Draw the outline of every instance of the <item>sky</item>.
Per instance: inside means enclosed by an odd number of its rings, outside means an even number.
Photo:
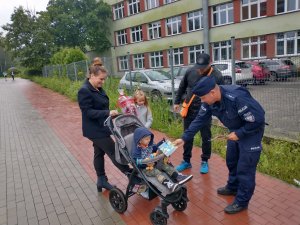
[[[11,22],[10,19],[10,17],[13,12],[15,7],[22,6],[26,9],[38,11],[45,11],[49,0],[0,0],[0,32],[3,32],[3,29],[1,27],[6,24]]]

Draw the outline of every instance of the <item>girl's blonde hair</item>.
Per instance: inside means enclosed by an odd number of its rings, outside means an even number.
[[[107,71],[103,65],[102,62],[101,58],[97,57],[95,58],[94,58],[92,63],[89,68],[89,71],[86,76],[88,78],[90,78],[92,73],[93,74],[96,76],[99,75],[99,72],[106,73],[107,73]]]
[[[144,99],[144,105],[148,107],[148,102],[147,98],[145,94],[141,89],[137,89],[134,93],[133,98],[134,96],[134,102],[138,101],[136,100],[143,97]]]

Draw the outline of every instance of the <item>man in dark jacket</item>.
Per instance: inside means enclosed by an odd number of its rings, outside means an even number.
[[[226,158],[226,162],[229,172],[227,183],[225,186],[218,189],[217,193],[221,195],[231,195],[235,196],[235,200],[224,209],[225,213],[233,214],[241,211],[247,209],[250,200],[254,192],[255,186],[255,179],[256,169],[262,149],[262,138],[264,133],[265,121],[265,113],[262,107],[251,95],[248,90],[236,85],[224,85],[218,86],[212,77],[205,77],[199,81],[193,90],[193,93],[201,97],[203,103],[196,118],[184,133],[181,138],[174,141],[176,146],[188,141],[205,125],[212,115],[217,117],[228,129],[230,133],[226,137],[227,141]]]
[[[189,69],[181,81],[175,100],[174,111],[178,111],[180,106],[179,105],[184,94],[186,93],[185,101],[189,102],[193,95],[191,91],[192,89],[200,79],[206,76],[212,76],[216,81],[218,85],[224,84],[224,80],[220,71],[211,67],[210,61],[210,57],[207,53],[202,53],[197,59],[195,66]],[[200,173],[204,174],[208,173],[209,168],[208,165],[208,160],[211,155],[211,117],[209,123],[200,129],[202,140],[202,154],[201,156],[202,160],[200,169]],[[184,143],[183,161],[176,168],[179,172],[192,167],[190,160],[192,156],[192,151],[194,138]],[[184,130],[186,130],[197,115],[201,105],[201,101],[199,97],[195,96],[190,105],[187,115],[183,120],[184,122]]]

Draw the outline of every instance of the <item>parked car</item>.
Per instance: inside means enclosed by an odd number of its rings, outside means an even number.
[[[171,79],[166,76],[162,72],[153,70],[140,70],[136,71],[131,71],[131,82],[134,90],[138,87],[151,97],[152,100],[158,100],[162,98],[166,98],[168,100],[172,100],[172,83]],[[124,76],[121,79],[119,84],[119,88],[130,90],[130,76],[129,72],[125,72]],[[174,79],[174,89],[175,93],[177,92],[180,82],[180,80]]]
[[[252,71],[255,85],[256,84],[263,84],[269,79],[270,73],[269,69],[268,68],[263,62],[253,61],[248,61],[247,63],[251,65],[252,69]]]
[[[286,59],[283,58],[279,59],[269,59],[261,61],[269,70],[270,72],[270,81],[274,81],[279,80],[286,79],[293,76],[296,76],[297,70],[297,68],[295,64],[289,59]]]
[[[174,67],[174,78],[177,79],[181,80],[185,74],[188,69],[192,67],[193,66],[180,66],[178,67]],[[171,69],[167,71],[168,75],[168,76],[171,80]]]
[[[251,70],[251,65],[245,62],[241,61],[236,61],[235,64],[236,84],[240,84],[245,86],[250,83],[253,83],[253,74]],[[225,84],[232,84],[232,66],[231,61],[216,61],[212,63],[212,65],[215,69],[216,68],[221,71],[222,75],[223,75]]]

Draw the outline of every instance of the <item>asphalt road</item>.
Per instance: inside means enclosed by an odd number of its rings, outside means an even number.
[[[297,140],[300,141],[300,77],[296,78],[290,78],[286,81],[272,82],[268,82],[264,85],[249,85],[248,89],[251,93],[261,104],[264,108],[266,113],[266,122],[270,125],[266,127],[266,133],[273,136],[280,136]]]

